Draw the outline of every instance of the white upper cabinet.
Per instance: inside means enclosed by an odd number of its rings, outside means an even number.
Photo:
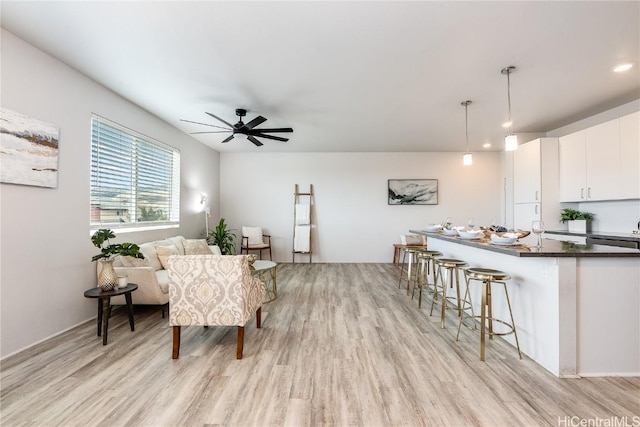
[[[620,198],[625,199],[640,199],[640,112],[637,112],[620,118],[620,149],[621,159],[620,172],[621,176],[620,191]]]
[[[586,156],[585,143],[586,131],[579,131],[559,138],[559,162],[560,200],[564,202],[582,201],[586,201]]]
[[[575,133],[560,137],[559,148],[560,190],[560,201],[567,202],[610,200],[640,198],[640,158],[639,127],[640,113],[635,113],[624,117],[603,123]]]
[[[587,200],[610,200],[619,198],[620,182],[620,143],[619,120],[614,120],[586,129],[586,194]]]
[[[539,139],[520,145],[514,153],[513,158],[514,199],[514,203],[535,203],[540,201],[541,181],[541,173],[540,140]]]

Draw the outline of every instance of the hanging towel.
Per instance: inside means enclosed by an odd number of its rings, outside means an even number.
[[[296,212],[296,216],[295,220],[297,225],[310,225],[310,204],[296,204],[295,206]]]
[[[310,237],[311,225],[296,225],[294,232],[294,252],[303,252],[307,253],[310,252]]]

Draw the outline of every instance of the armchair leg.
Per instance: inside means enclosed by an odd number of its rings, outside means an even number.
[[[173,326],[173,344],[172,359],[178,359],[179,355],[180,343],[180,339],[181,327],[179,326]]]
[[[238,326],[237,329],[237,359],[242,359],[243,350],[244,332],[244,327],[242,326]]]
[[[256,326],[257,328],[261,328],[261,307],[258,307],[257,311],[256,312]]]

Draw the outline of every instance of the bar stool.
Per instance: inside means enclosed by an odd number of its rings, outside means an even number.
[[[485,361],[485,340],[486,334],[492,340],[494,335],[499,336],[514,334],[517,349],[520,360],[522,357],[518,340],[517,333],[507,289],[506,281],[512,278],[508,274],[498,270],[474,267],[466,269],[467,283],[467,289],[464,296],[464,301],[467,306],[471,306],[471,299],[469,293],[469,286],[472,280],[478,281],[482,283],[481,298],[481,312],[480,316],[470,315],[466,314],[466,309],[463,309],[462,316],[460,317],[456,339],[458,340],[460,329],[463,324],[467,327],[477,330],[475,321],[473,327],[463,322],[467,319],[480,319],[480,360]],[[491,288],[493,283],[499,283],[503,285],[510,316],[511,323],[498,319],[494,318],[492,314],[492,292]],[[509,328],[506,332],[495,332],[493,326],[493,322],[498,322]]]
[[[421,308],[422,295],[423,287],[426,285],[429,292],[429,285],[433,285],[434,293],[435,291],[437,276],[434,261],[434,257],[442,256],[441,252],[423,249],[419,249],[416,254],[417,258],[416,265],[417,263],[417,270],[416,279],[412,288],[412,300],[414,296],[416,284],[419,290],[419,303],[418,308]],[[430,274],[433,278],[433,282],[429,283],[429,278]]]
[[[403,280],[407,280],[407,295],[409,292],[410,282],[414,279],[416,264],[416,254],[419,248],[415,247],[406,247],[408,248],[403,248],[403,252],[399,284],[398,288],[400,288]],[[406,269],[406,274],[406,279],[403,279],[405,271]],[[408,256],[408,261],[405,263],[407,256]],[[405,265],[406,263],[406,268],[405,270]]]
[[[435,284],[434,295],[432,301],[430,315],[432,315],[434,305],[439,293],[442,295],[441,308],[441,328],[445,328],[445,314],[446,310],[452,308],[447,306],[448,299],[453,299],[453,297],[447,297],[447,285],[453,288],[453,280],[455,275],[456,289],[456,305],[454,308],[458,311],[458,315],[462,316],[462,311],[460,295],[459,276],[459,271],[468,265],[466,262],[458,259],[450,258],[434,258],[434,261],[437,268],[436,277],[440,279],[441,283],[440,288],[436,282]]]

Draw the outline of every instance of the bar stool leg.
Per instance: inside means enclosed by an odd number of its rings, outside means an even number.
[[[407,251],[402,250],[402,260],[400,273],[399,284],[398,288],[400,288],[405,268],[406,252]]]
[[[434,268],[435,272],[434,285],[434,293],[430,310],[430,314],[428,315],[432,316],[435,303],[438,297],[438,279],[442,280],[441,268],[440,265],[435,265]]]
[[[521,358],[522,360],[522,356],[520,348],[516,329],[515,322],[513,316],[510,302],[506,285],[506,283],[502,282],[503,285],[505,290],[505,294],[507,302],[510,315],[511,323],[513,327],[513,331],[520,360]]]
[[[455,269],[456,289],[457,304],[458,310],[458,314],[460,318],[462,315],[461,303],[460,296],[459,275],[459,269],[457,268]]]
[[[485,362],[485,337],[486,333],[485,326],[486,319],[487,299],[487,284],[484,280],[482,283],[481,312],[480,338],[480,360]]]
[[[492,302],[492,295],[491,282],[487,280],[485,285],[487,289],[487,311],[488,323],[489,339],[493,341],[493,325]]]
[[[447,303],[447,289],[448,283],[446,282],[451,282],[452,286],[453,280],[452,273],[449,268],[445,267],[444,280],[442,284],[442,288],[443,292],[441,304],[441,328],[445,328],[446,307]]]

